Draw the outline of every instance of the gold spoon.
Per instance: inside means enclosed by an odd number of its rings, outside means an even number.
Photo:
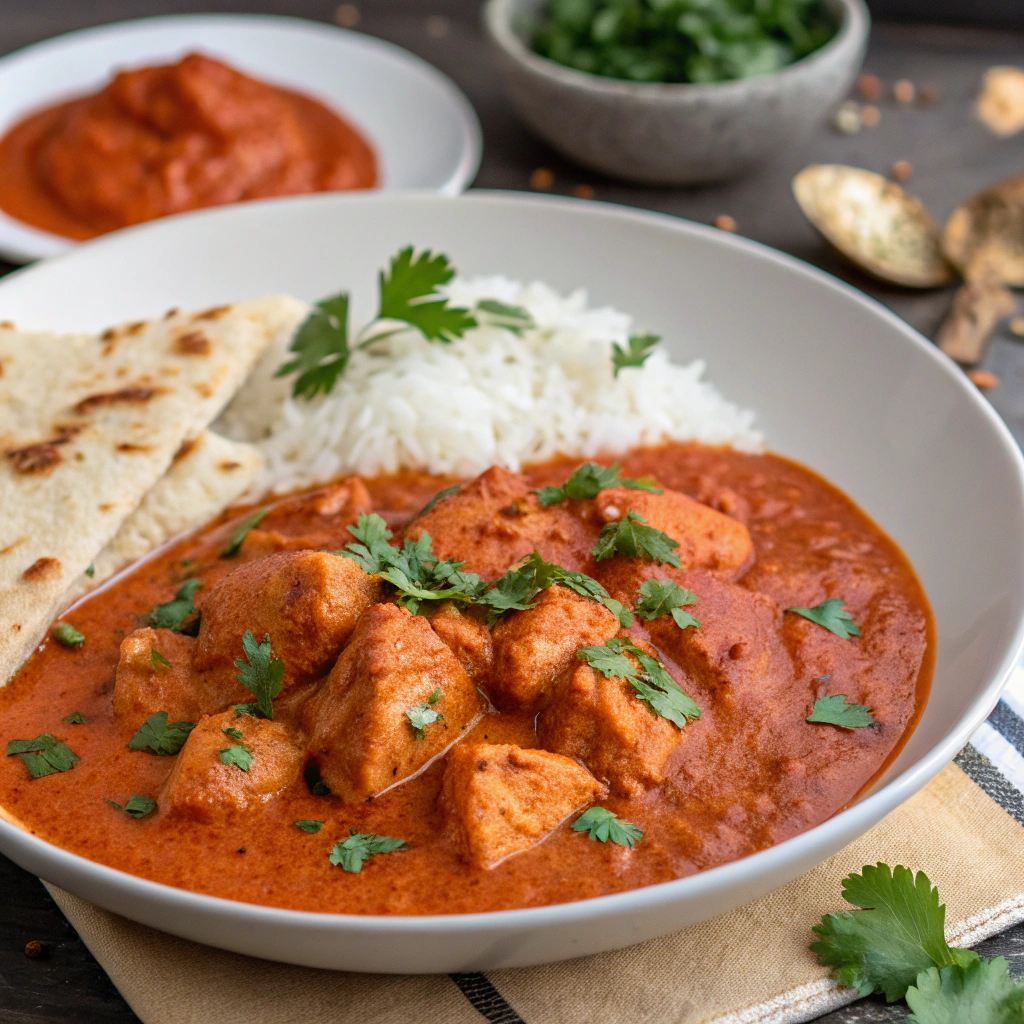
[[[825,239],[862,270],[883,281],[916,288],[938,287],[951,282],[956,276],[940,250],[938,227],[922,203],[882,176],[862,169],[840,165],[811,165],[795,176],[792,185],[794,194],[803,212]]]

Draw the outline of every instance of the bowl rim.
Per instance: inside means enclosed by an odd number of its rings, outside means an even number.
[[[713,83],[691,83],[635,82],[587,73],[542,56],[533,51],[511,25],[513,0],[486,0],[481,12],[481,22],[491,41],[509,57],[530,73],[558,85],[589,92],[608,98],[621,98],[659,102],[686,100],[709,101],[720,98],[746,98],[751,90],[766,86],[777,87],[839,57],[847,51],[860,49],[866,42],[870,32],[871,16],[864,0],[824,0],[834,11],[841,14],[841,21],[835,35],[821,47],[796,61],[772,72],[747,78]]]
[[[8,812],[0,808],[0,834],[7,857],[16,848],[30,860],[69,875],[88,874],[103,889],[179,912],[230,917],[241,922],[311,929],[325,934],[340,929],[350,933],[437,935],[457,933],[482,934],[500,930],[511,935],[546,926],[625,917],[666,903],[729,892],[743,893],[746,882],[797,861],[822,861],[821,851],[837,833],[852,841],[919,790],[950,762],[992,710],[1024,649],[1024,618],[1019,618],[998,665],[956,723],[928,750],[894,778],[815,827],[771,847],[693,875],[622,892],[542,906],[464,914],[422,915],[361,915],[303,911],[243,902],[174,887],[123,872],[52,844],[15,824]],[[123,236],[169,229],[184,221],[257,216],[264,206],[337,203],[501,205],[593,211],[598,218],[613,218],[696,236],[712,244],[737,248],[861,305],[888,324],[955,382],[964,401],[971,403],[994,430],[993,442],[1001,447],[1013,467],[1022,507],[1024,503],[1024,456],[1005,423],[956,366],[928,340],[879,301],[807,262],[758,242],[671,215],[616,204],[500,190],[477,190],[454,198],[426,192],[372,193],[355,196],[328,194],[281,198],[196,211],[128,228],[85,243],[90,248],[120,245]],[[45,266],[17,270],[6,279],[45,271]],[[77,247],[55,259],[73,259],[83,248]]]

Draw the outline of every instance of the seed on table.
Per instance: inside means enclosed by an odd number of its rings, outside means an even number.
[[[347,3],[342,3],[337,8],[335,14],[335,20],[338,25],[344,28],[351,28],[358,24],[360,17],[360,13],[358,8],[355,4]]]
[[[967,375],[970,381],[981,391],[988,391],[992,390],[998,386],[1000,382],[999,377],[995,374],[988,371],[978,370],[972,370]]]
[[[897,102],[904,104],[908,104],[913,103],[916,93],[916,89],[912,81],[901,79],[894,84],[893,91],[893,95]]]
[[[854,101],[845,101],[837,110],[833,119],[833,126],[841,133],[850,135],[858,133],[862,126],[861,112],[858,104]]]
[[[1019,337],[1024,337],[1024,317],[1013,317],[1008,324],[1009,330],[1015,335]]]
[[[918,91],[917,98],[919,106],[926,107],[932,107],[937,106],[941,99],[941,91],[938,85],[934,83],[927,83],[922,85]]]
[[[864,126],[869,128],[876,127],[880,122],[882,116],[879,107],[871,104],[867,104],[862,107],[860,114],[861,120]]]
[[[529,182],[531,188],[539,190],[546,190],[551,188],[554,183],[554,175],[552,171],[546,168],[538,167],[531,174]]]
[[[722,214],[715,218],[713,223],[715,227],[721,230],[733,233],[737,231],[738,226],[736,220],[732,217],[726,214]]]
[[[875,102],[882,98],[882,85],[878,76],[868,73],[864,73],[859,76],[856,83],[856,90],[861,99],[870,102]]]
[[[573,192],[576,197],[583,199],[593,199],[595,195],[595,191],[592,186],[585,184],[580,184],[574,187]]]
[[[905,160],[899,160],[893,164],[891,173],[893,178],[898,181],[906,181],[913,175],[913,168],[911,163]]]
[[[24,955],[27,957],[32,959],[40,957],[44,951],[44,946],[39,940],[31,940],[24,946]]]

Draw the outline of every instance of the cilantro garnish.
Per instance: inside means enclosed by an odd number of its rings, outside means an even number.
[[[304,779],[311,794],[315,796],[327,796],[331,795],[331,790],[321,777],[318,765],[314,762],[310,762],[304,770]]]
[[[811,714],[805,720],[810,723],[830,724],[849,729],[871,726],[875,721],[871,714],[872,709],[855,703],[846,703],[846,694],[822,696],[816,700]]]
[[[294,825],[304,832],[311,834],[317,834],[320,830],[324,823],[323,821],[307,819],[303,820],[294,821]]]
[[[104,798],[104,802],[116,810],[121,811],[137,819],[144,817],[154,811],[158,807],[157,802],[148,797],[136,794],[132,794],[123,806],[111,800]]]
[[[429,696],[426,701],[411,708],[406,711],[406,716],[416,736],[417,741],[425,738],[425,729],[428,725],[438,722],[443,722],[443,715],[434,710],[433,706],[439,700],[441,693],[440,688],[436,688]]]
[[[619,476],[619,464],[615,463],[608,467],[603,467],[596,463],[587,462],[572,473],[561,487],[546,486],[536,491],[539,503],[546,507],[559,503],[567,499],[586,500],[595,498],[602,490],[621,486],[629,489],[646,491],[657,495],[664,492],[651,481],[642,479],[623,478]]]
[[[702,622],[683,609],[698,602],[697,595],[671,580],[651,579],[641,584],[639,591],[640,599],[635,608],[635,613],[644,620],[649,621],[669,613],[681,630],[690,627],[699,628]]]
[[[458,492],[461,488],[462,484],[455,484],[441,490],[434,495],[425,506],[421,509],[416,518],[421,517],[434,508],[437,503],[445,498]]]
[[[642,335],[631,335],[628,340],[627,347],[624,348],[617,343],[613,343],[612,359],[613,363],[613,374],[616,378],[621,369],[631,367],[641,367],[650,354],[653,347],[661,341],[660,336],[649,334]]]
[[[576,832],[589,832],[589,839],[607,843],[609,840],[619,845],[632,849],[643,836],[642,829],[626,821],[619,820],[616,814],[602,807],[594,806],[585,811],[570,827]]]
[[[328,394],[344,371],[351,355],[348,338],[348,321],[349,297],[347,293],[341,293],[316,302],[314,309],[298,329],[288,348],[296,356],[277,370],[275,376],[279,377],[298,372],[293,388],[293,397],[311,400],[321,393]]]
[[[429,340],[447,342],[460,337],[469,329],[476,326],[476,321],[465,308],[449,307],[447,299],[437,295],[437,288],[449,282],[455,273],[446,256],[425,251],[414,257],[414,246],[407,246],[391,259],[388,270],[379,274],[380,298],[379,319],[402,321],[417,329]]]
[[[172,668],[170,661],[162,654],[154,648],[151,648],[151,664],[155,670],[168,669]]]
[[[793,607],[785,609],[786,612],[795,613],[827,629],[839,637],[844,639],[861,635],[861,630],[853,621],[849,613],[842,609],[843,600],[839,598],[831,598],[812,608]]]
[[[476,321],[503,328],[521,336],[524,331],[535,328],[536,324],[530,312],[522,306],[508,304],[492,299],[484,299],[478,301],[473,311]]]
[[[627,511],[622,519],[607,523],[602,529],[591,553],[598,562],[618,552],[632,558],[642,558],[680,568],[681,564],[679,557],[673,549],[679,546],[678,542],[663,532],[647,525],[647,519],[635,511]]]
[[[53,774],[69,771],[80,759],[69,747],[47,732],[31,740],[10,740],[5,748],[7,756],[20,756],[32,778],[36,779]]]
[[[222,733],[236,740],[243,740],[243,735],[241,731],[233,727],[227,726],[222,729]]]
[[[84,635],[67,622],[60,622],[54,627],[53,634],[54,638],[60,645],[70,649],[78,649],[82,647],[86,639]]]
[[[148,626],[155,628],[164,628],[181,633],[184,622],[196,611],[193,598],[196,590],[203,586],[199,579],[190,579],[185,581],[176,593],[174,599],[157,606],[148,614],[146,621]]]
[[[86,723],[84,717],[80,711],[74,711],[62,719],[62,722],[68,724],[81,725]]]
[[[1018,1024],[1024,1019],[1024,986],[1010,976],[1007,962],[1002,956],[991,959],[975,959],[965,965],[932,967],[918,975],[915,985],[908,988],[905,999],[913,1013],[907,1020],[913,1024]],[[969,951],[953,950],[954,954],[965,953]]]
[[[350,837],[332,847],[329,859],[332,865],[339,866],[346,872],[359,873],[366,862],[375,854],[392,852],[406,846],[405,840],[374,834],[356,833],[354,829],[350,829]]]
[[[174,755],[179,752],[194,727],[194,723],[186,721],[179,721],[168,724],[168,711],[158,711],[149,717],[128,742],[129,749],[140,751],[147,750],[158,755]]]
[[[235,767],[244,772],[248,772],[252,762],[253,757],[251,749],[243,744],[236,744],[219,750],[219,760],[226,765]]]
[[[682,728],[690,721],[700,717],[700,708],[678,685],[661,662],[647,653],[627,638],[612,638],[605,645],[585,647],[577,651],[577,657],[608,678],[617,676],[623,678],[636,690],[638,698],[644,702],[653,713],[670,721]]]
[[[237,554],[249,532],[259,525],[269,512],[269,507],[258,511],[246,519],[237,529],[220,553],[219,558],[228,558]]]
[[[273,718],[272,700],[279,695],[283,685],[284,663],[273,656],[269,633],[265,634],[262,642],[257,644],[251,630],[246,630],[241,641],[245,658],[238,658],[233,662],[239,673],[237,677],[244,687],[254,694],[259,716],[269,719]],[[251,705],[247,705],[245,713],[251,713]]]
[[[95,568],[92,564],[85,569],[85,575],[90,578],[93,578],[95,574]]]

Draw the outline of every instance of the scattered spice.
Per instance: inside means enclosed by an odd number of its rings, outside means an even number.
[[[1024,317],[1013,317],[1008,324],[1009,330],[1015,335],[1019,337],[1024,337]]]
[[[335,14],[335,22],[340,26],[344,28],[351,28],[358,24],[360,17],[360,12],[356,5],[349,3],[343,3],[337,7]]]
[[[531,188],[538,190],[546,190],[551,188],[554,183],[554,175],[552,171],[546,168],[538,167],[531,174],[529,182]]]
[[[858,133],[862,126],[862,119],[859,105],[854,101],[845,101],[837,110],[833,119],[833,125],[839,133],[851,135]]]
[[[989,391],[994,389],[999,385],[1000,381],[999,377],[995,374],[987,371],[979,370],[972,370],[967,375],[970,381],[981,391]]]
[[[871,104],[867,104],[862,107],[860,113],[861,122],[865,127],[872,128],[877,126],[881,120],[881,111],[879,107]]]
[[[903,104],[910,104],[914,102],[916,95],[916,88],[912,81],[905,79],[901,79],[896,82],[893,87],[893,96],[896,101]]]
[[[595,191],[592,186],[585,184],[580,184],[574,187],[573,192],[576,197],[583,199],[593,199],[595,195]]]
[[[859,76],[856,83],[856,90],[859,97],[864,100],[870,102],[876,102],[882,98],[882,85],[878,76],[868,73],[864,73]]]
[[[738,227],[736,220],[727,214],[723,214],[716,217],[713,223],[716,228],[728,232],[736,232]]]
[[[448,19],[442,16],[431,16],[426,19],[425,24],[425,30],[427,35],[432,38],[443,38],[448,35],[450,28],[450,24]]]
[[[941,90],[937,84],[933,83],[926,83],[919,88],[917,97],[918,105],[922,107],[934,107],[938,105],[941,99]]]
[[[24,946],[24,953],[27,958],[34,959],[39,957],[44,953],[45,949],[44,944],[37,940],[31,940]]]
[[[977,115],[993,133],[1002,137],[1009,137],[1024,129],[1024,70],[1012,67],[992,67],[986,72],[977,102]]]
[[[898,181],[906,181],[913,175],[913,166],[909,161],[903,160],[899,160],[894,163],[892,169],[892,177]]]

